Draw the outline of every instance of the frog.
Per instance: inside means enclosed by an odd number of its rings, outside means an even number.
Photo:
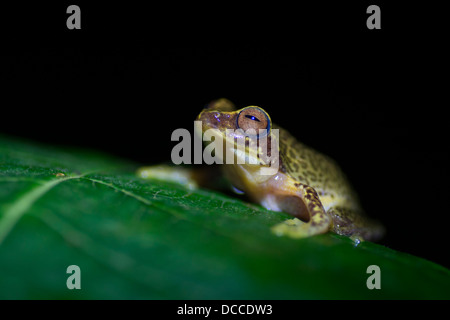
[[[257,131],[261,133],[246,136],[246,141],[251,138],[259,143],[265,143],[271,157],[263,156],[259,147],[253,154],[247,149],[247,161],[249,156],[255,158],[253,162],[245,161],[221,164],[220,169],[232,187],[237,193],[246,195],[249,200],[271,211],[285,212],[292,217],[271,227],[271,231],[278,236],[285,236],[296,239],[306,238],[330,232],[336,234],[349,237],[357,244],[363,241],[377,241],[384,235],[385,229],[381,223],[368,217],[361,205],[358,195],[345,174],[335,160],[328,156],[299,141],[286,130],[274,123],[266,110],[256,105],[251,105],[238,109],[229,99],[221,98],[208,103],[199,114],[196,121],[201,121],[201,128],[196,134],[201,135],[208,130],[213,130],[218,138],[223,140],[223,145],[233,149],[226,151],[234,152],[237,157],[236,138],[237,132],[249,130]],[[190,188],[196,188],[195,175],[184,169],[180,170],[176,168],[163,170],[145,167],[138,170],[141,177],[153,177],[154,173],[164,171],[164,177],[168,179],[173,176],[181,177],[189,183]],[[267,168],[272,165],[273,152],[277,155],[276,168],[269,174],[261,174],[261,168]],[[246,147],[251,146],[247,141]]]

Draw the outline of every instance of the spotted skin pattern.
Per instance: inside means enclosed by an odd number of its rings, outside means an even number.
[[[275,226],[271,229],[277,234],[289,236],[295,238],[302,238],[330,231],[360,240],[377,240],[382,236],[384,229],[380,224],[367,218],[362,209],[357,195],[343,172],[334,160],[300,142],[284,129],[272,123],[272,129],[279,129],[279,175],[283,175],[283,185],[275,184],[270,182],[258,183],[248,179],[248,172],[241,174],[233,168],[224,170],[225,174],[229,176],[233,184],[237,185],[253,199],[269,209],[285,211],[297,217]],[[213,102],[198,117],[205,122],[205,129],[213,127],[236,129],[235,123],[240,111],[229,101],[225,99],[220,99]],[[222,121],[215,126],[212,121],[223,115]],[[213,118],[208,114],[215,114]],[[297,201],[291,201],[294,197]]]
[[[327,217],[319,219],[318,223],[329,224],[328,230],[341,235],[351,236],[356,240],[378,240],[385,233],[382,225],[366,216],[361,206],[357,195],[343,172],[334,160],[300,142],[285,130],[274,125],[273,128],[278,128],[280,133],[280,170],[298,182],[294,185],[307,191],[305,198],[313,197],[315,200],[310,209],[311,219],[318,213]],[[303,233],[298,231],[303,224],[298,221],[289,221],[274,227],[275,232],[297,238],[304,237]],[[315,227],[316,222],[312,221],[311,227]],[[320,211],[321,206],[325,212]]]
[[[384,229],[379,223],[367,218],[362,209],[356,193],[350,184],[347,178],[335,161],[300,142],[285,130],[273,124],[267,112],[257,106],[250,106],[252,114],[265,115],[270,127],[268,145],[272,144],[277,138],[273,135],[273,129],[278,129],[279,155],[279,166],[276,174],[270,177],[263,177],[257,174],[258,170],[255,165],[243,164],[227,164],[221,165],[224,174],[235,188],[247,194],[249,198],[270,210],[283,211],[290,214],[294,217],[272,227],[272,232],[280,236],[287,236],[293,238],[303,238],[331,231],[338,234],[351,237],[358,243],[362,240],[377,240],[383,235]],[[236,130],[240,122],[255,125],[259,124],[248,122],[251,117],[239,118],[240,114],[245,108],[237,110],[233,103],[226,99],[219,99],[206,106],[196,119],[202,121],[202,131],[213,129],[219,131],[225,142],[235,141],[224,133],[228,129]],[[176,169],[171,168],[164,172],[166,179],[176,180]],[[148,167],[141,170],[141,174],[151,176],[154,169]],[[259,166],[265,166],[260,161]]]
[[[335,203],[356,211],[360,211],[360,206],[356,194],[353,190],[344,174],[334,160],[299,142],[285,130],[280,128],[280,153],[281,163],[280,170],[284,172],[295,180],[302,184],[312,187],[319,195],[325,208],[328,208]]]

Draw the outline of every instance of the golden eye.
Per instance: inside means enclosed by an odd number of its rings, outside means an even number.
[[[242,110],[239,114],[237,120],[237,127],[245,131],[250,129],[254,129],[258,133],[260,129],[266,129],[268,132],[270,129],[270,121],[268,116],[265,111],[257,107],[247,107]]]

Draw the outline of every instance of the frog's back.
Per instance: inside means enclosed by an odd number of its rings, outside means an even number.
[[[279,127],[273,127],[279,129],[280,141],[280,148],[281,170],[300,183],[305,184],[314,188],[318,194],[325,208],[336,205],[357,211],[361,211],[358,198],[355,192],[349,183],[347,178],[335,161],[329,157],[300,142],[285,130]]]

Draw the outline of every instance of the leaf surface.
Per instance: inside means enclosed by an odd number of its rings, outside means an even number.
[[[299,240],[276,236],[270,232],[270,227],[288,218],[287,214],[268,211],[259,206],[207,190],[191,191],[178,184],[154,180],[142,180],[134,174],[137,164],[90,151],[59,149],[0,137],[0,298],[5,299],[450,299],[450,271],[440,265],[369,242],[364,242],[355,247],[349,238],[327,234]],[[69,290],[65,284],[69,275],[66,271],[69,265],[78,265],[81,271],[81,290]],[[378,265],[381,271],[381,289],[368,290],[366,283],[369,276],[366,269],[371,265]]]

